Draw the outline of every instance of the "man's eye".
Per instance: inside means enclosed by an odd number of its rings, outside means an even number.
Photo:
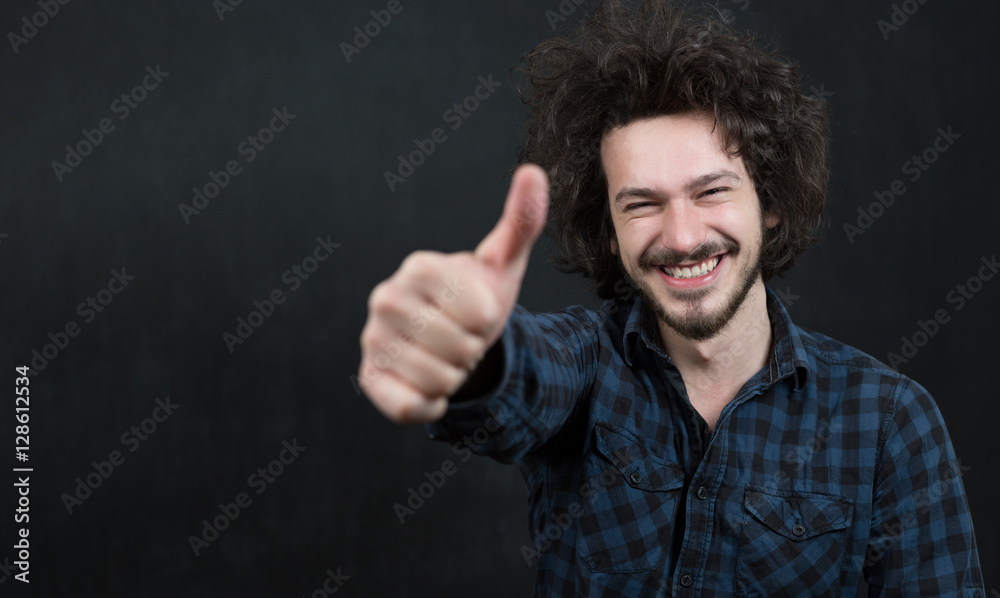
[[[626,207],[626,211],[630,211],[644,207],[654,205],[650,202],[641,202],[637,203],[633,203]]]
[[[701,196],[714,195],[728,190],[728,188],[715,188],[704,192]]]

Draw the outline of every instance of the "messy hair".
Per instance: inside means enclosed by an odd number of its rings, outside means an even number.
[[[615,285],[624,277],[617,257],[609,251],[614,232],[600,150],[602,137],[609,131],[654,116],[703,112],[711,115],[730,154],[741,158],[756,187],[762,212],[777,215],[778,225],[766,230],[761,254],[763,280],[786,272],[802,252],[820,238],[825,224],[823,214],[829,176],[828,108],[824,100],[801,93],[798,66],[751,36],[734,31],[718,9],[689,9],[674,5],[670,0],[642,0],[634,10],[624,0],[605,0],[584,19],[572,36],[553,38],[538,45],[523,58],[513,75],[530,114],[520,161],[537,163],[549,173],[551,187],[550,228],[563,254],[555,259],[567,271],[584,273],[602,299],[613,298]]]

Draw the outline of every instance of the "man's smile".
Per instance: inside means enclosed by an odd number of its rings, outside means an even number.
[[[726,252],[706,259],[700,262],[694,262],[677,264],[661,265],[655,267],[658,276],[669,288],[678,289],[693,289],[704,288],[711,284],[720,276],[724,268],[722,267],[728,260],[730,253]]]
[[[691,264],[661,265],[659,269],[669,276],[680,279],[688,279],[700,277],[706,275],[715,270],[723,254],[699,262]]]

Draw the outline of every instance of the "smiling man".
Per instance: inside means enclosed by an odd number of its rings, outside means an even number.
[[[525,99],[532,111],[523,162],[515,174],[500,222],[471,254],[414,253],[370,297],[359,380],[375,406],[396,422],[427,422],[431,436],[520,467],[528,488],[533,545],[521,548],[527,562],[537,567],[535,596],[855,596],[865,584],[870,595],[985,596],[960,466],[938,408],[924,388],[856,349],[796,326],[764,281],[787,270],[818,237],[828,177],[827,111],[821,100],[801,94],[796,67],[708,16],[649,0],[633,11],[620,1],[604,2],[573,37],[545,42],[529,54],[523,68],[532,89]],[[604,308],[571,307],[556,313],[532,314],[516,304],[531,247],[548,219],[565,264],[591,278]]]
[[[655,313],[661,340],[683,377],[688,397],[711,431],[724,407],[748,378],[767,364],[771,341],[761,269],[763,237],[778,221],[774,213],[763,215],[757,194],[741,159],[728,152],[710,113],[694,112],[637,120],[605,134],[602,153],[615,235],[610,242],[611,253],[621,257],[622,271],[641,293],[644,304]],[[737,361],[734,348],[742,350]],[[728,353],[733,359],[718,359]]]

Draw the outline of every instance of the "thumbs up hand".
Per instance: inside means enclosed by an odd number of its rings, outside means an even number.
[[[491,232],[480,242],[475,251],[450,254],[422,251],[411,253],[392,276],[375,287],[369,298],[369,315],[361,336],[362,358],[358,376],[360,385],[373,403],[390,419],[399,423],[431,422],[441,418],[447,410],[449,397],[462,386],[486,352],[499,338],[516,303],[532,247],[544,227],[548,205],[548,182],[544,170],[528,163],[519,167],[513,178],[501,218]]]

